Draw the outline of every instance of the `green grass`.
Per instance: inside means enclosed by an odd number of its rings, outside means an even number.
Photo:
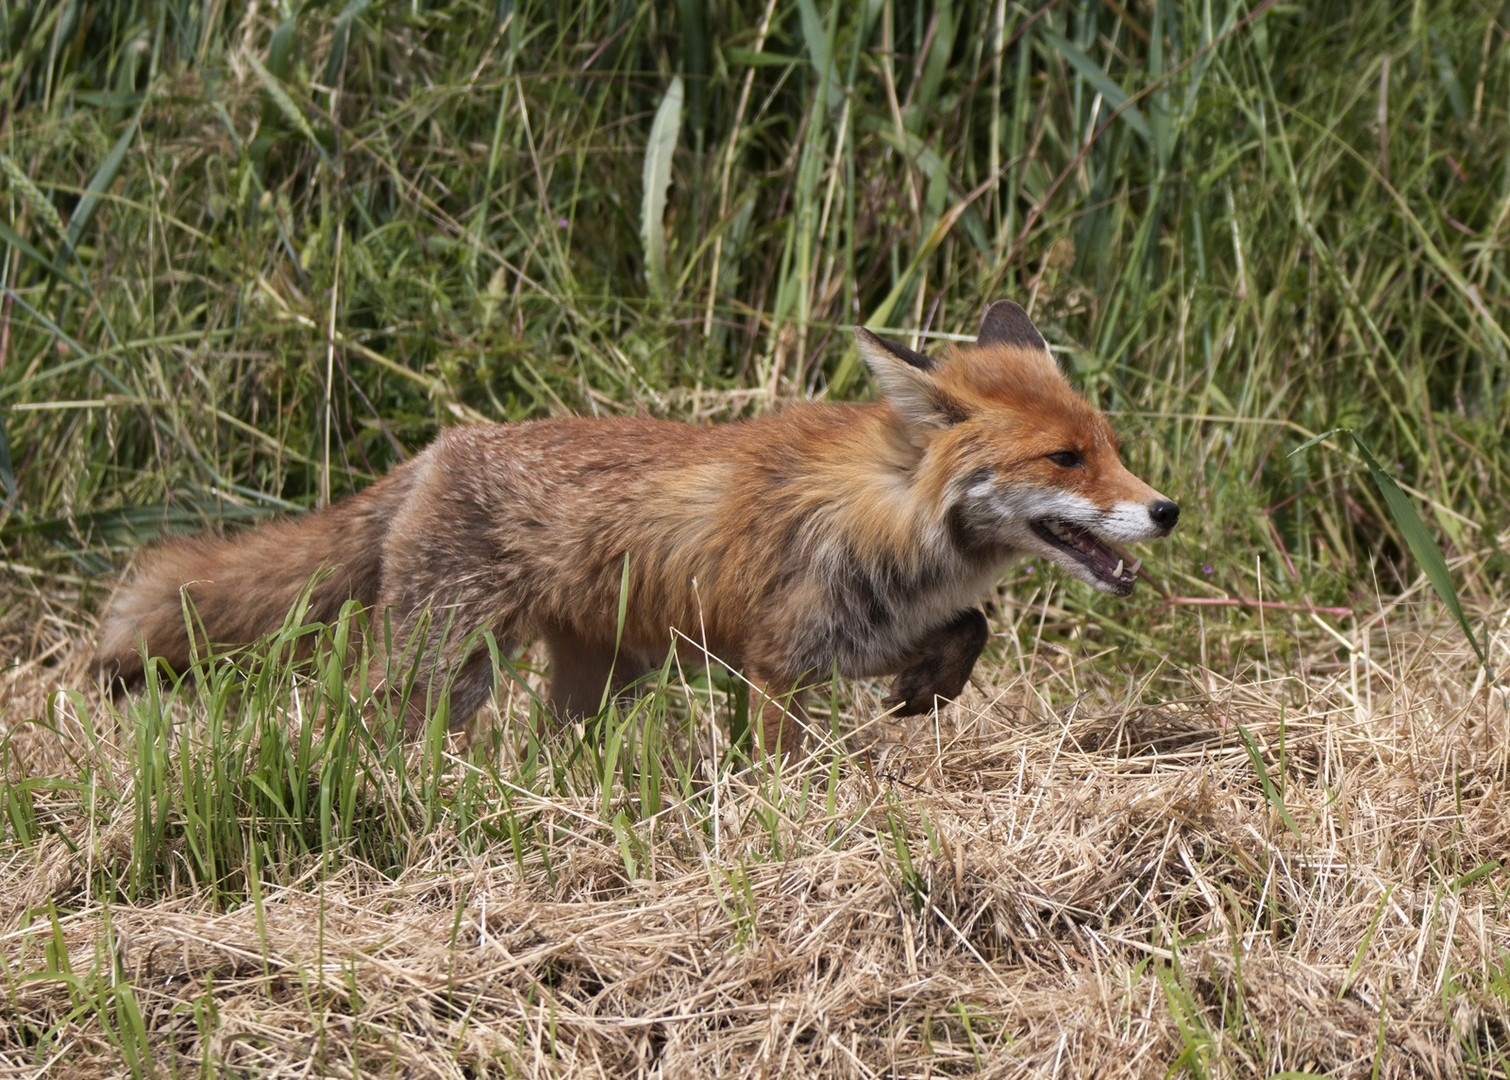
[[[1156,5],[1133,21],[1092,5],[1063,5],[1029,16],[987,5],[885,6],[872,11],[777,5],[771,18],[730,5],[630,6],[586,2],[563,9],[536,4],[314,7],[247,27],[222,8],[130,3],[13,8],[5,17],[6,334],[0,353],[6,501],[0,539],[13,562],[90,580],[155,531],[303,506],[360,486],[450,422],[575,410],[692,414],[690,392],[759,386],[776,395],[865,392],[844,328],[860,321],[907,333],[969,333],[986,299],[1024,299],[1089,394],[1118,415],[1133,462],[1191,508],[1168,568],[1173,592],[1256,594],[1256,558],[1271,594],[1339,603],[1378,573],[1390,589],[1415,576],[1354,456],[1293,447],[1340,424],[1355,428],[1417,498],[1450,550],[1479,550],[1508,525],[1504,225],[1510,202],[1498,9],[1451,6]],[[662,221],[645,219],[644,166],[657,110],[675,73],[687,86]],[[665,289],[653,289],[642,241],[664,234]]]
[[[0,646],[33,691],[0,686],[0,988],[20,1026],[0,1035],[0,1055],[31,1068],[68,1054],[104,1075],[236,1074],[307,1052],[335,1072],[404,1071],[413,1040],[438,1039],[480,1070],[629,1073],[676,1045],[637,1027],[601,1065],[587,1037],[644,975],[619,953],[571,951],[599,928],[562,914],[574,902],[634,919],[637,906],[701,895],[659,973],[732,971],[700,1046],[713,1047],[750,1010],[883,970],[887,989],[831,1001],[824,1016],[869,1018],[850,1053],[963,1076],[1004,1061],[1059,1061],[1026,1013],[1039,979],[1073,984],[1059,1017],[1074,1028],[1074,962],[1094,955],[1110,1031],[1176,1072],[1221,1076],[1352,1060],[1313,1032],[1345,1029],[1405,1071],[1391,1017],[1441,1035],[1448,1064],[1502,1077],[1510,1060],[1510,962],[1492,808],[1505,771],[1492,699],[1455,666],[1442,692],[1412,689],[1454,628],[1421,588],[1421,538],[1438,543],[1476,631],[1505,592],[1510,517],[1510,14],[1487,3],[969,3],[485,2],[268,4],[0,1]],[[78,675],[92,622],[128,553],[164,532],[238,525],[358,490],[452,423],[577,411],[722,421],[803,397],[869,395],[848,328],[861,323],[921,345],[971,333],[990,299],[1026,304],[1079,387],[1114,416],[1130,467],[1183,505],[1180,530],[1145,558],[1159,589],[1119,606],[1031,567],[1009,572],[985,689],[1023,729],[1009,752],[937,726],[932,770],[853,748],[875,722],[873,692],[841,686],[811,712],[841,737],[779,781],[750,759],[738,680],[666,667],[643,693],[573,731],[530,722],[529,657],[496,656],[513,725],[455,757],[437,726],[416,749],[357,721],[386,707],[350,684],[350,627],[287,626],[255,660],[211,658],[129,700],[102,702]],[[340,922],[359,901],[375,923],[433,912],[445,963],[388,981],[391,944]],[[700,1066],[735,1071],[754,1060],[840,1067],[817,1021],[783,1051],[754,1037]],[[1398,843],[1343,858],[1330,843],[1418,782]],[[202,963],[198,923],[155,953],[140,944],[191,916],[246,920]],[[519,981],[476,990],[468,942],[502,940]],[[296,1034],[216,1044],[248,999]],[[1401,533],[1398,500],[1373,480],[1363,444],[1427,523]],[[1315,1027],[1273,1030],[1286,990],[1314,1002]],[[813,926],[853,928],[842,949],[792,941]],[[1063,863],[1035,831],[1101,845]],[[796,894],[834,901],[814,916],[783,905]],[[1318,908],[1351,913],[1334,942]],[[1391,744],[1395,716],[1431,717]],[[321,639],[313,661],[290,660],[308,634]]]

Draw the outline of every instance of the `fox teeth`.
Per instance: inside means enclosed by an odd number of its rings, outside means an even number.
[[[1134,562],[1129,568],[1129,573],[1132,575],[1136,575],[1139,571],[1141,567],[1141,559]]]
[[[1122,576],[1124,567],[1124,560],[1119,559],[1117,563],[1112,576],[1119,578]]]

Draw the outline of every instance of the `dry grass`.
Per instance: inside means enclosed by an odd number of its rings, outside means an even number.
[[[116,0],[0,7],[0,286],[0,1077],[11,1075],[1138,1075],[1506,1076],[1510,1071],[1510,948],[1504,915],[1506,709],[1415,574],[1421,563],[1351,445],[1310,446],[1339,424],[1357,430],[1429,522],[1502,672],[1510,665],[1510,412],[1506,407],[1510,30],[1504,4],[1121,3],[627,3],[616,0],[248,5]],[[329,688],[313,675],[294,698],[276,665],[244,682],[208,672],[172,696],[112,709],[81,686],[102,590],[140,544],[168,532],[243,522],[359,489],[458,419],[643,410],[675,419],[749,414],[790,395],[863,396],[850,324],[925,337],[968,333],[987,300],[1027,302],[1082,390],[1116,416],[1131,466],[1189,509],[1150,563],[1172,605],[1047,594],[1018,572],[977,686],[934,722],[879,721],[877,687],[845,684],[831,709],[843,740],[772,780],[713,742],[726,699],[674,684],[608,733],[531,736],[522,693],[505,699],[502,748],[426,745],[403,759],[298,722]],[[656,118],[678,73],[687,89],[664,208],[641,201]],[[663,234],[668,290],[652,290],[645,236]]]
[[[93,698],[55,699],[55,731],[24,722],[7,731],[11,782],[29,779],[37,835],[27,844],[8,834],[0,896],[0,955],[12,1019],[0,1041],[5,1076],[66,1067],[68,1075],[214,1075],[907,1076],[1258,1075],[1286,1069],[1338,1076],[1505,1075],[1510,1017],[1510,929],[1503,924],[1510,818],[1500,805],[1510,732],[1503,693],[1483,688],[1470,654],[1424,614],[1396,604],[1365,633],[1290,614],[1247,636],[1203,627],[1202,656],[1236,656],[1227,670],[1162,671],[1163,704],[1147,682],[1128,686],[1114,662],[1041,648],[981,672],[966,701],[927,723],[868,727],[774,782],[759,770],[719,771],[693,747],[693,798],[666,793],[659,813],[645,813],[632,786],[570,793],[525,781],[516,738],[499,755],[452,745],[437,781],[454,807],[469,778],[481,784],[483,813],[531,820],[547,841],[534,852],[476,836],[446,814],[394,838],[402,856],[381,870],[348,855],[264,867],[240,903],[218,901],[170,870],[152,903],[105,896],[134,857],[133,740],[90,737]],[[0,716],[43,716],[65,644],[5,672]],[[843,731],[874,714],[871,687],[845,688]],[[1510,628],[1501,616],[1490,641],[1501,665],[1510,657]],[[182,747],[197,739],[189,710],[180,707]]]

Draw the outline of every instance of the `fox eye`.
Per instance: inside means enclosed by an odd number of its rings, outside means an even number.
[[[1048,454],[1046,457],[1055,464],[1064,468],[1076,468],[1084,466],[1081,455],[1075,451],[1065,450]]]

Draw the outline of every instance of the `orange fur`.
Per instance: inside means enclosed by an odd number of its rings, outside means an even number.
[[[504,648],[542,638],[552,657],[552,703],[561,714],[595,712],[611,676],[624,681],[660,661],[678,633],[749,676],[763,694],[764,742],[792,749],[801,740],[800,710],[790,696],[806,678],[898,675],[891,702],[912,713],[959,694],[987,637],[984,617],[972,606],[1007,560],[1026,552],[1045,554],[1108,591],[1127,592],[1132,579],[1106,543],[1167,534],[1179,511],[1122,466],[1106,419],[1069,388],[1022,309],[1003,301],[989,309],[976,344],[950,347],[934,361],[859,331],[860,350],[883,387],[883,400],[868,405],[802,404],[769,418],[704,428],[643,418],[567,418],[455,428],[372,487],[327,509],[231,535],[172,540],[147,553],[104,620],[98,662],[105,672],[128,680],[141,674],[140,648],[180,666],[190,655],[179,592],[186,590],[209,641],[241,644],[277,628],[299,591],[322,566],[331,570],[313,589],[311,617],[330,620],[348,596],[387,614],[398,646],[419,646],[422,680],[409,723],[421,723],[426,693],[451,679],[453,721],[465,720],[493,689],[493,668],[473,632],[490,629]],[[626,562],[628,594],[621,644],[614,650]]]

